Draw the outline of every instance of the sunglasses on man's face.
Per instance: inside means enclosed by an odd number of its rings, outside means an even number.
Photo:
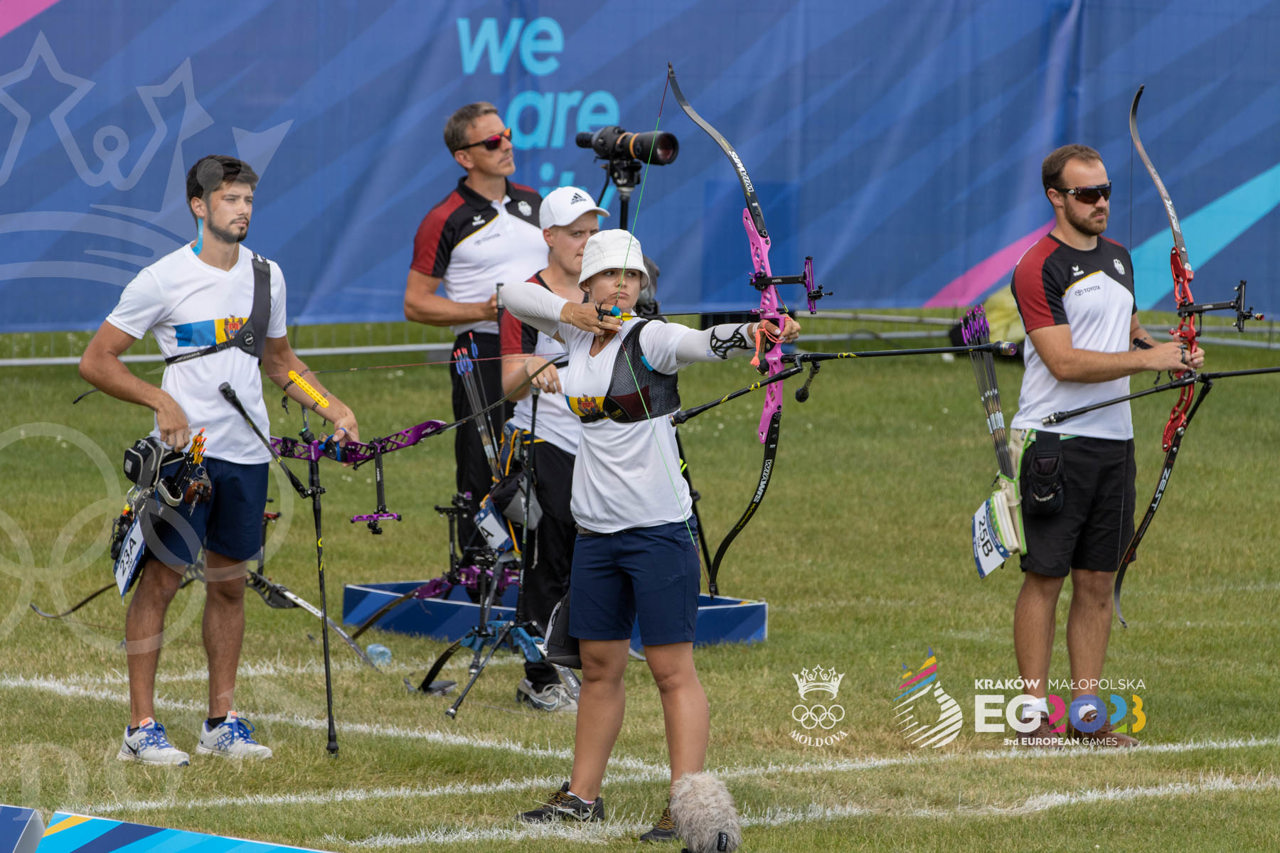
[[[512,136],[512,128],[507,128],[499,133],[481,140],[458,147],[454,151],[461,151],[473,147],[482,145],[487,151],[494,151],[499,149],[503,140],[510,140]]]
[[[1060,188],[1059,192],[1073,196],[1082,203],[1089,205],[1096,204],[1100,198],[1109,200],[1112,186],[1109,182],[1104,184],[1080,187]]]

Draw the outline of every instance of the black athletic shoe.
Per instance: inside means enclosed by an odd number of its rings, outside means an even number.
[[[565,782],[558,791],[554,792],[542,806],[536,809],[521,813],[516,817],[522,821],[532,823],[548,823],[558,820],[574,820],[585,823],[604,820],[603,797],[597,797],[592,804],[587,804],[576,796],[568,793],[569,783]]]
[[[668,842],[677,840],[676,830],[669,806],[663,810],[659,820],[653,828],[639,837],[641,842]]]

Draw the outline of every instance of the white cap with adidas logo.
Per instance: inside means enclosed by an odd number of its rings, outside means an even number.
[[[557,226],[568,226],[584,214],[593,212],[599,215],[610,216],[606,210],[597,206],[587,190],[571,186],[556,188],[543,199],[540,209],[540,227],[545,229]]]

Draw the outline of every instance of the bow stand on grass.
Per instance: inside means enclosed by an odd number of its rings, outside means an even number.
[[[773,322],[780,332],[783,327],[785,307],[780,302],[777,290],[778,285],[801,284],[805,286],[810,313],[816,313],[816,300],[829,293],[813,282],[812,257],[805,258],[803,274],[788,276],[773,276],[768,257],[771,241],[753,183],[739,156],[723,135],[695,111],[681,90],[673,67],[669,64],[668,81],[673,95],[682,110],[715,141],[732,163],[744,194],[746,205],[742,216],[754,268],[749,282],[760,294],[759,307],[754,310],[760,320]],[[708,590],[713,597],[718,594],[717,579],[719,567],[730,544],[749,522],[761,503],[771,477],[779,440],[783,396],[781,382],[769,382],[759,426],[759,437],[765,448],[759,481],[748,507],[718,547],[708,571]],[[770,381],[784,372],[782,347],[779,340],[771,336],[760,325],[752,364]],[[814,362],[810,373],[816,373],[817,366]]]

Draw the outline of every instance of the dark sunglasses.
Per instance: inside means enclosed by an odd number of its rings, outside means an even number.
[[[494,151],[499,149],[504,139],[510,140],[512,136],[512,128],[506,128],[500,133],[475,142],[464,145],[454,149],[455,152],[482,145],[488,151]]]
[[[1100,198],[1109,200],[1111,193],[1112,186],[1110,182],[1104,184],[1082,187],[1060,188],[1059,192],[1073,196],[1082,203],[1089,205],[1096,204]]]

